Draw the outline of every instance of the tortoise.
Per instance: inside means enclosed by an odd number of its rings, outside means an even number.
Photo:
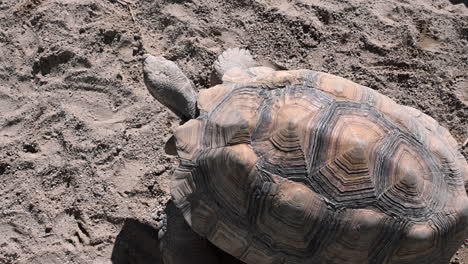
[[[457,143],[448,131],[427,115],[413,108],[397,104],[389,98],[369,88],[330,74],[307,70],[280,70],[258,64],[248,50],[236,48],[224,51],[214,64],[213,87],[196,92],[191,83],[174,62],[147,54],[144,63],[145,84],[154,97],[183,120],[165,149],[178,155],[180,163],[171,179],[170,189],[172,200],[185,220],[178,224],[187,226],[182,234],[168,230],[163,240],[167,251],[166,263],[216,263],[204,240],[208,241],[237,259],[247,264],[270,263],[344,263],[351,264],[374,263],[447,263],[468,235],[468,199],[465,185],[468,181],[468,164],[458,150]]]

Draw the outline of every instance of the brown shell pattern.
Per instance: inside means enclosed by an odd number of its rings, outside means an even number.
[[[225,75],[223,84],[201,91],[199,97],[200,117],[181,126],[175,133],[181,163],[173,177],[171,191],[174,200],[194,230],[225,251],[247,263],[402,263],[447,263],[467,235],[468,219],[468,199],[463,185],[468,169],[467,162],[457,150],[457,144],[448,131],[431,118],[415,109],[399,105],[385,96],[368,88],[329,74],[303,70],[293,71],[272,71],[265,68],[254,68],[247,72],[231,72]]]

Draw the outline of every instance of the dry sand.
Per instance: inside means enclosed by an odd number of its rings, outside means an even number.
[[[178,63],[199,89],[208,88],[212,63],[223,50],[230,47],[246,47],[260,59],[291,69],[306,68],[336,74],[377,90],[400,103],[414,107],[430,115],[448,128],[461,145],[468,136],[468,2],[464,0],[393,0],[389,1],[347,0],[310,1],[306,0],[186,0],[157,1],[143,0],[0,0],[0,263],[158,263],[155,218],[161,211],[168,197],[168,177],[178,162],[163,153],[163,144],[179,121],[150,97],[143,83],[141,61],[143,53],[161,54]],[[460,249],[457,263],[468,263],[468,250]],[[465,147],[462,152],[468,158],[468,151]]]

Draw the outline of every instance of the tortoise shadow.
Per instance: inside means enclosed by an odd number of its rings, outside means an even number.
[[[160,247],[160,242],[158,238],[158,230],[150,225],[131,218],[127,218],[121,230],[117,236],[112,250],[111,261],[114,264],[163,264],[163,256]],[[169,218],[176,221],[168,221],[167,229],[186,229],[190,228],[185,222],[181,213],[175,206],[173,202],[169,201],[166,206],[165,211]],[[223,264],[245,264],[207,241],[208,245],[207,254],[213,255],[217,259],[216,263]],[[207,240],[200,237],[192,231],[189,235],[198,237],[201,240]],[[183,226],[175,224],[177,222],[182,223]],[[184,255],[184,251],[180,251],[180,255]]]
[[[464,4],[466,8],[467,6],[468,8],[468,0],[449,0],[450,3],[455,5],[460,4]]]
[[[116,238],[112,252],[111,261],[114,264],[163,264],[162,257],[160,250],[158,236],[158,231],[150,225],[141,222],[135,219],[127,218],[120,232]]]
[[[170,254],[168,255],[164,255],[164,259],[173,264],[226,264],[244,264],[244,263],[215,246],[205,238],[194,232],[185,220],[181,212],[171,200],[166,205],[165,211],[167,216],[167,229],[165,238],[169,239],[164,248],[164,254]],[[183,235],[184,239],[180,239]]]

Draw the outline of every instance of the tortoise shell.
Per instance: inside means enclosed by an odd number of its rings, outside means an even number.
[[[430,117],[413,108],[399,105],[387,97],[371,89],[333,75],[305,70],[289,71],[275,71],[263,66],[246,70],[234,69],[224,75],[222,84],[201,91],[198,97],[199,117],[191,120],[178,128],[175,133],[180,165],[172,177],[171,186],[172,198],[193,230],[227,252],[247,263],[447,263],[468,234],[468,199],[464,185],[468,170],[466,160],[457,150],[457,144],[448,131]]]

